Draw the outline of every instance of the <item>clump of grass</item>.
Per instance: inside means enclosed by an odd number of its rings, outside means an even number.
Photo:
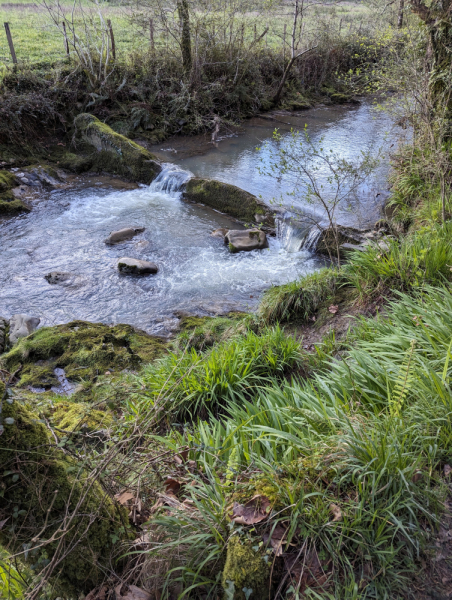
[[[412,288],[418,289],[427,284],[439,284],[447,280],[451,279],[452,251],[451,237],[452,233],[452,221],[445,224],[422,228],[399,241],[393,240],[389,242],[389,250],[385,253],[377,245],[371,246],[364,252],[354,252],[350,255],[349,260],[342,270],[344,281],[355,288],[360,299],[367,300],[386,294],[393,290],[405,291]]]
[[[162,536],[152,544],[149,561],[167,549],[185,548],[168,571],[166,590],[177,582],[184,590],[201,586],[214,596],[221,593],[221,573],[230,536],[258,549],[277,524],[286,531],[282,547],[287,559],[279,558],[267,545],[267,555],[278,583],[274,598],[283,598],[292,585],[293,594],[307,593],[306,587],[340,598],[388,598],[405,591],[423,548],[435,526],[443,497],[440,481],[441,466],[452,456],[452,393],[449,385],[452,372],[452,295],[447,287],[427,288],[414,297],[404,294],[390,304],[387,319],[361,319],[342,361],[332,359],[310,380],[282,384],[275,380],[251,398],[232,396],[221,419],[197,424],[190,430],[171,434],[167,444],[174,449],[190,446],[189,458],[197,462],[198,473],[189,477],[197,483],[186,488],[195,510],[162,513],[154,523]],[[259,493],[271,500],[269,518],[251,526],[233,523],[229,513],[233,501],[244,503]],[[314,553],[320,561],[321,588],[313,578],[310,585],[287,572],[288,556],[309,568]]]
[[[197,350],[203,350],[229,338],[234,334],[239,324],[245,317],[245,315],[239,314],[232,314],[226,317],[205,317],[191,316],[183,317],[180,324],[181,330],[174,341],[175,350],[180,350],[186,348],[194,348]]]
[[[249,330],[244,335],[223,343],[204,353],[198,351],[194,348],[178,353],[170,353],[166,356],[145,367],[137,380],[140,390],[133,403],[133,412],[145,414],[155,411],[162,411],[167,418],[193,418],[197,415],[217,414],[229,402],[253,395],[257,388],[269,382],[271,377],[280,377],[294,369],[302,361],[298,343],[294,338],[285,336],[281,328],[277,327],[262,330],[260,336]]]
[[[302,279],[279,286],[275,286],[266,291],[261,301],[258,313],[263,322],[268,324],[293,320],[306,321],[326,299],[334,296],[337,283],[337,274],[334,270],[326,268],[302,278]]]

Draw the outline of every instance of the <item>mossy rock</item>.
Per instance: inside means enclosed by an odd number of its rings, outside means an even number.
[[[113,422],[113,418],[110,412],[93,408],[87,403],[63,401],[57,403],[51,418],[52,424],[56,425],[59,429],[71,432],[82,431],[88,433],[102,430],[110,428]]]
[[[161,166],[157,158],[143,147],[124,136],[116,132],[91,114],[84,113],[77,116],[74,121],[77,136],[91,151],[92,168],[117,174],[147,184],[151,183],[161,170]]]
[[[55,589],[65,597],[77,596],[82,592],[87,592],[101,582],[121,552],[115,545],[116,540],[130,536],[126,512],[105,493],[97,482],[93,483],[77,463],[62,452],[49,437],[47,429],[29,409],[15,401],[11,403],[2,398],[2,416],[4,427],[0,452],[0,462],[2,469],[0,476],[0,520],[7,519],[6,525],[0,529],[0,543],[11,552],[22,552],[25,546],[31,549],[25,559],[38,573],[59,551],[58,558],[62,559],[53,573]],[[0,383],[0,401],[4,394],[4,384]],[[54,533],[56,541],[49,541]],[[39,541],[32,539],[39,535]],[[63,554],[70,549],[67,556]]]
[[[238,536],[233,536],[228,543],[226,560],[222,576],[222,586],[226,593],[225,598],[233,598],[236,600],[259,599],[269,597],[270,573],[270,565],[265,561],[261,550],[254,552],[251,541],[246,541],[242,542]],[[245,594],[244,589],[249,591]]]
[[[0,170],[0,193],[6,192],[10,190],[17,185],[17,180],[14,174],[8,171],[4,170]]]
[[[2,356],[0,363],[11,372],[15,372],[21,365],[19,386],[24,386],[49,387],[53,385],[58,386],[58,381],[54,373],[56,367],[64,368],[68,380],[92,383],[106,371],[135,370],[142,364],[151,362],[165,351],[165,343],[159,338],[153,337],[129,325],[110,326],[100,323],[93,323],[82,321],[74,321],[68,324],[41,328],[29,336],[20,340],[14,348]]]
[[[29,211],[29,208],[20,200],[15,198],[11,190],[18,184],[17,179],[11,172],[4,170],[0,170],[0,216],[12,216],[21,212]]]
[[[218,181],[209,179],[197,178],[196,177],[189,180],[186,184],[183,196],[185,200],[204,204],[222,212],[230,215],[242,221],[254,223],[256,214],[260,215],[265,214],[272,218],[272,214],[269,208],[255,196],[236,186]]]

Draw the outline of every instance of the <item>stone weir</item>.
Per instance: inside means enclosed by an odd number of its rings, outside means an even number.
[[[115,131],[91,114],[85,113],[77,116],[74,121],[75,133],[74,137],[78,152],[83,153],[83,160],[88,161],[90,170],[104,171],[122,176],[140,183],[149,184],[163,175],[162,171],[168,170],[168,165],[162,165],[156,157],[143,147]],[[233,185],[215,180],[196,177],[180,178],[182,196],[184,200],[205,205],[236,218],[246,224],[258,224],[265,228],[275,228],[274,213],[267,205],[252,194]],[[176,172],[171,172],[171,180],[175,179]]]

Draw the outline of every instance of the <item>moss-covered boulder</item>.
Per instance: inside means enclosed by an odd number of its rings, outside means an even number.
[[[256,223],[256,216],[265,217],[269,224],[273,226],[274,224],[272,212],[266,205],[255,196],[236,186],[218,181],[209,179],[197,178],[196,177],[189,180],[186,184],[183,196],[184,199],[192,202],[201,203],[248,223]]]
[[[270,573],[270,566],[264,559],[262,551],[255,552],[250,541],[246,541],[242,542],[238,536],[233,536],[228,543],[226,560],[222,576],[222,585],[226,593],[225,598],[234,598],[234,600],[241,600],[267,598],[269,597]]]
[[[141,364],[150,362],[165,351],[165,345],[163,341],[129,325],[120,325],[110,326],[100,323],[93,323],[82,321],[74,321],[68,324],[41,328],[26,338],[21,339],[12,350],[2,356],[0,362],[9,372],[15,372],[20,368],[19,386],[51,387],[60,385],[54,371],[55,367],[64,368],[67,379],[82,382],[88,386],[107,371],[118,373],[124,369],[131,370],[137,369]]]
[[[15,175],[8,171],[4,170],[0,170],[0,216],[12,216],[21,212],[29,211],[29,209],[20,199],[16,199],[12,192],[13,188],[18,185]]]
[[[84,149],[90,151],[90,158],[92,162],[92,167],[102,171],[118,174],[136,181],[149,184],[162,171],[158,159],[144,148],[126,137],[116,132],[91,114],[84,113],[77,116],[74,121],[77,139],[83,143]]]
[[[2,420],[3,432],[0,438],[0,463],[2,467],[0,475],[0,521],[7,520],[0,529],[0,544],[11,552],[26,552],[23,556],[37,574],[55,559],[56,563],[52,575],[55,590],[65,597],[72,597],[90,590],[104,579],[106,573],[110,571],[121,551],[115,543],[129,535],[127,515],[75,461],[61,451],[49,437],[47,429],[29,409],[16,401],[7,402],[4,392],[4,384],[0,382],[0,401],[2,405]]]

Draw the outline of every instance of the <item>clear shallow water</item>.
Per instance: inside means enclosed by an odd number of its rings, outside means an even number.
[[[176,326],[175,312],[182,311],[213,314],[235,309],[250,310],[256,306],[263,291],[273,284],[281,284],[318,269],[324,262],[307,249],[300,250],[300,237],[293,227],[279,226],[280,239],[270,238],[268,250],[231,255],[221,240],[210,235],[215,228],[241,229],[235,221],[208,208],[184,203],[176,190],[187,175],[179,170],[163,182],[133,189],[125,183],[121,189],[102,178],[83,179],[70,190],[55,191],[36,204],[31,213],[0,223],[0,315],[6,318],[19,311],[41,317],[41,325],[51,325],[81,319],[111,323],[128,322],[152,333],[167,334]],[[255,147],[270,139],[275,126],[288,133],[292,127],[300,129],[307,123],[312,139],[325,135],[325,145],[351,158],[361,151],[382,145],[387,149],[396,142],[401,131],[393,130],[388,114],[373,111],[369,103],[354,107],[321,107],[296,115],[277,115],[278,122],[257,117],[246,123],[242,133],[224,139],[214,146],[204,137],[173,139],[154,149],[165,160],[170,160],[199,176],[213,177],[240,186],[269,202],[292,188],[288,177],[279,181],[259,174],[258,166],[268,158],[268,150],[255,151]],[[358,224],[378,218],[379,208],[387,192],[388,164],[386,160],[363,192],[364,213],[345,211],[344,216],[348,223]],[[151,260],[159,266],[158,275],[145,277],[122,276],[117,272],[117,260],[124,256]],[[147,230],[131,241],[108,247],[103,241],[111,231],[131,226],[144,226]],[[50,285],[43,277],[51,271],[71,272],[72,279],[64,285]],[[305,210],[302,197],[289,201]]]
[[[154,333],[167,333],[175,324],[174,311],[218,312],[235,309],[247,310],[255,306],[261,291],[273,284],[284,283],[320,267],[320,260],[308,252],[287,253],[275,238],[270,239],[270,249],[231,255],[220,238],[211,237],[211,232],[218,227],[241,228],[235,221],[214,211],[180,201],[179,193],[158,191],[158,184],[151,187],[143,186],[134,190],[100,189],[96,186],[52,193],[49,198],[36,205],[31,213],[0,224],[1,258],[3,267],[0,273],[0,315],[7,317],[18,312],[26,312],[41,317],[41,325],[50,325],[80,319],[110,323],[129,323]],[[116,267],[118,258],[128,256],[154,261],[160,268],[156,276],[139,277],[119,275]],[[128,226],[144,226],[147,230],[131,241],[108,247],[102,242],[110,232]],[[74,276],[68,285],[50,285],[43,277],[53,270],[69,272]]]
[[[236,185],[260,197],[268,204],[282,201],[283,206],[303,212],[308,208],[310,213],[318,213],[321,217],[321,211],[314,206],[308,206],[301,193],[298,197],[287,196],[293,189],[293,180],[288,174],[279,179],[261,174],[258,167],[268,167],[271,151],[275,146],[272,140],[272,134],[276,127],[283,134],[289,136],[291,129],[302,131],[306,123],[311,140],[317,142],[323,137],[323,148],[339,153],[346,160],[352,161],[363,152],[371,152],[374,156],[381,148],[382,154],[379,166],[359,192],[359,202],[353,202],[350,208],[344,206],[337,216],[340,223],[362,227],[379,219],[381,206],[389,194],[387,180],[389,169],[388,151],[393,151],[400,138],[410,133],[396,126],[387,112],[376,109],[371,101],[366,101],[358,105],[322,106],[298,113],[276,113],[274,119],[256,117],[246,122],[239,134],[231,134],[215,145],[210,142],[210,136],[180,137],[149,148],[165,161],[172,161],[193,172],[196,176],[213,178]],[[328,188],[326,180],[330,173],[322,172],[323,182]]]

